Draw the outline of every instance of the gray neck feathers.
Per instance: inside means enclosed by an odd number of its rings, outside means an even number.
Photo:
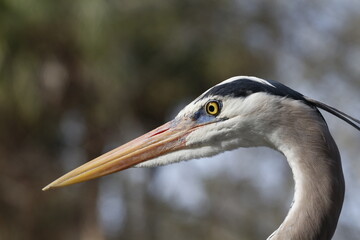
[[[281,122],[273,133],[270,140],[276,149],[280,151],[285,155],[292,170],[295,183],[294,203],[281,226],[267,239],[276,240],[284,239],[289,240],[326,240],[331,239],[335,231],[338,220],[341,211],[344,195],[345,187],[339,152],[326,124],[320,114],[306,106],[301,106],[297,105],[298,109],[294,111],[294,106],[288,109],[284,108],[286,116],[279,116],[278,120]]]

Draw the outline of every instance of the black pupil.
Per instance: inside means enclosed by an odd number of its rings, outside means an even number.
[[[214,112],[215,111],[215,107],[212,105],[210,105],[208,109],[209,109],[209,112]]]

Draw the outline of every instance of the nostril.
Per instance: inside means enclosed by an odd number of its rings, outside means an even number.
[[[155,133],[150,136],[151,137],[158,135],[165,132],[169,130],[169,128],[167,128],[162,130],[161,130]]]

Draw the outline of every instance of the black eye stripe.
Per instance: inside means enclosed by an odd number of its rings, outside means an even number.
[[[270,80],[266,81],[270,84],[263,83],[249,79],[244,78],[236,80],[230,82],[219,85],[217,85],[212,88],[199,98],[199,100],[209,97],[214,96],[220,96],[224,97],[227,96],[235,98],[240,97],[246,97],[254,93],[261,92],[267,93],[276,96],[285,97],[290,98],[296,100],[300,100],[309,105],[312,106],[312,104],[308,103],[302,94],[278,82]]]

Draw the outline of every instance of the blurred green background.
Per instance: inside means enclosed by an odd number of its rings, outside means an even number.
[[[95,239],[159,240],[164,239],[264,239],[276,229],[285,217],[293,196],[293,184],[290,170],[282,155],[268,149],[242,149],[211,158],[152,169],[132,169],[96,180],[57,190],[42,193],[41,188],[69,170],[171,119],[179,109],[214,84],[236,75],[250,75],[277,80],[311,97],[327,103],[360,119],[360,2],[355,0],[286,1],[246,0],[106,0],[53,1],[39,0],[0,0],[0,239]],[[347,190],[343,211],[334,239],[357,239],[360,235],[360,165],[359,152],[360,134],[346,124],[332,116],[324,114],[342,154]]]

